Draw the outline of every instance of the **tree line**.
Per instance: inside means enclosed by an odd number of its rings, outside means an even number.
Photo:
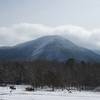
[[[12,61],[6,62],[8,61],[0,62],[0,83],[11,84],[30,84],[34,86],[35,87],[42,87],[46,86],[54,88],[63,88],[61,89],[68,87],[78,87],[76,88],[93,87],[100,86],[100,63],[93,63],[81,61],[82,62],[77,62],[75,59],[71,58],[64,62],[50,61],[44,60],[26,61]]]

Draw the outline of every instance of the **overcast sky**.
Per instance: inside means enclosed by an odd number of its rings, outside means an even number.
[[[49,35],[61,35],[82,46],[90,48],[99,49],[100,49],[100,0],[0,0],[0,45],[3,46],[13,45],[19,43],[34,39],[40,36]]]

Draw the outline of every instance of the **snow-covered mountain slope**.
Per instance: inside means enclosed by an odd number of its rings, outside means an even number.
[[[64,38],[60,36],[45,36],[40,38],[39,38],[35,40],[30,41],[25,43],[20,44],[13,47],[5,48],[0,48],[0,59],[3,60],[33,60],[35,59],[50,60],[65,61],[70,58],[74,58],[78,61],[84,60],[85,61],[100,61],[100,56],[92,51],[85,48],[80,47],[73,43],[71,41]]]

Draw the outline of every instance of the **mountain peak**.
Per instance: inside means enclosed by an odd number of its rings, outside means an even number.
[[[17,45],[18,48],[19,46],[22,47],[28,46],[31,45],[29,46],[35,45],[36,46],[41,45],[45,45],[53,43],[51,44],[55,45],[53,44],[58,44],[64,46],[62,45],[67,45],[67,47],[73,47],[77,45],[73,44],[73,43],[62,36],[58,35],[46,35],[48,36],[43,36],[38,38],[34,40],[32,40],[28,42]]]
[[[59,41],[63,40],[67,40],[67,39],[60,35],[46,35],[48,36],[44,36],[37,39],[41,39],[52,40],[59,40]]]
[[[63,41],[64,39],[65,38],[59,35],[46,35],[48,36],[43,36],[35,40],[40,40],[44,41],[44,40],[48,41],[52,41],[59,40],[59,42],[62,38]]]

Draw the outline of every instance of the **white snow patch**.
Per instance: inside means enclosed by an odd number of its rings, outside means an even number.
[[[53,92],[53,91],[40,90],[40,89],[36,91],[30,92],[25,91],[25,88],[30,86],[22,85],[16,85],[15,88],[16,86],[16,90],[13,90],[11,94],[10,91],[9,86],[5,87],[0,87],[0,100],[100,100],[100,93],[98,92],[94,92],[80,91],[82,92],[76,91],[72,91],[72,93],[68,93],[68,92],[67,90],[61,91],[62,90],[57,90]]]

